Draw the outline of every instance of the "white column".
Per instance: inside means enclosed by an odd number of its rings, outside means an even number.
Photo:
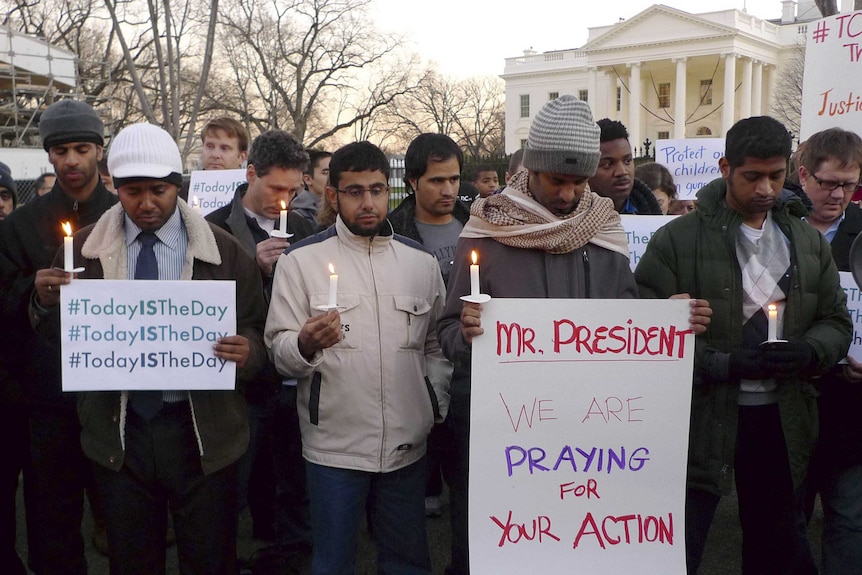
[[[758,116],[762,115],[763,85],[763,63],[760,61],[754,61],[752,76],[752,103],[751,116]]]
[[[640,146],[640,135],[642,86],[641,77],[641,62],[630,64],[631,73],[629,84],[630,93],[629,96],[629,115],[627,127],[630,137],[629,141],[635,146]]]
[[[588,104],[596,120],[606,116],[597,111],[597,67],[588,67],[588,83],[587,87],[588,91]]]
[[[676,58],[672,60],[676,63],[676,78],[674,108],[674,139],[681,139],[685,138],[685,123],[687,115],[686,105],[687,97],[687,62],[686,58]]]
[[[732,53],[724,54],[725,66],[722,114],[722,136],[726,135],[729,129],[733,126],[735,118],[735,105],[734,101],[735,81],[736,54]]]
[[[742,79],[740,101],[740,118],[749,118],[752,114],[752,59],[745,57],[742,61]]]

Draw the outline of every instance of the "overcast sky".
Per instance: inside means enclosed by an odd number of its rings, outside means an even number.
[[[558,0],[528,0],[515,3],[511,0],[372,0],[372,15],[380,29],[405,35],[408,46],[426,61],[435,61],[444,74],[462,77],[502,74],[506,57],[520,56],[527,47],[539,52],[580,47],[586,42],[589,27],[609,25],[621,19],[628,19],[654,4],[659,3],[693,13],[745,7],[749,13],[767,19],[776,19],[781,17],[781,0],[666,0],[659,2],[644,0],[580,0],[565,2]]]

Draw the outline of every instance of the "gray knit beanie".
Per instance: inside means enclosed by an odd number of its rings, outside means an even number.
[[[11,169],[4,163],[0,162],[0,188],[4,188],[9,191],[12,196],[13,202],[13,207],[17,207],[18,202],[17,189],[16,183],[11,174]]]
[[[51,146],[74,142],[88,142],[104,146],[104,125],[101,119],[92,107],[85,103],[69,99],[65,99],[50,105],[41,115],[39,123],[39,132],[44,148],[47,152]]]
[[[591,177],[595,174],[600,156],[600,129],[594,121],[588,104],[571,95],[564,95],[546,103],[533,119],[524,153],[523,162],[524,167],[531,171],[566,174]]]

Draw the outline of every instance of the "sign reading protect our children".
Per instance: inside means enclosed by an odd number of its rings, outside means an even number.
[[[215,357],[212,348],[218,338],[236,334],[235,281],[179,281],[163,282],[143,280],[124,281],[76,279],[61,289],[61,330],[63,391],[152,390],[234,390],[236,363]]]
[[[698,138],[694,139],[678,139],[658,140],[655,153],[655,161],[665,166],[671,173],[677,189],[677,200],[696,200],[696,195],[699,190],[708,183],[721,176],[718,164],[719,159],[724,155],[725,142],[724,138]]]
[[[246,182],[246,169],[232,169],[230,170],[198,170],[191,173],[188,201],[189,205],[193,205],[194,197],[198,198],[201,214],[205,216],[219,208],[232,202],[237,188]]]
[[[579,573],[685,573],[684,510],[694,339],[689,327],[688,300],[589,300],[493,299],[483,305],[482,323],[486,333],[473,340],[472,355],[469,527],[471,573],[475,575],[540,572],[544,575]]]
[[[862,12],[853,12],[827,17],[807,24],[800,134],[800,140],[803,141],[816,132],[833,127],[839,127],[862,134],[862,91],[858,80],[862,65]]]

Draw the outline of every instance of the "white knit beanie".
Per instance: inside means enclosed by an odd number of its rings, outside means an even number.
[[[136,180],[147,179],[164,180],[177,185],[182,185],[182,161],[177,144],[167,132],[158,126],[146,123],[139,123],[127,127],[120,131],[111,143],[108,156],[108,170],[118,188],[126,180]]]
[[[595,174],[600,156],[600,129],[593,119],[589,105],[572,95],[564,95],[546,103],[536,115],[531,125],[523,160],[524,167],[531,171],[577,175],[591,177]]]

